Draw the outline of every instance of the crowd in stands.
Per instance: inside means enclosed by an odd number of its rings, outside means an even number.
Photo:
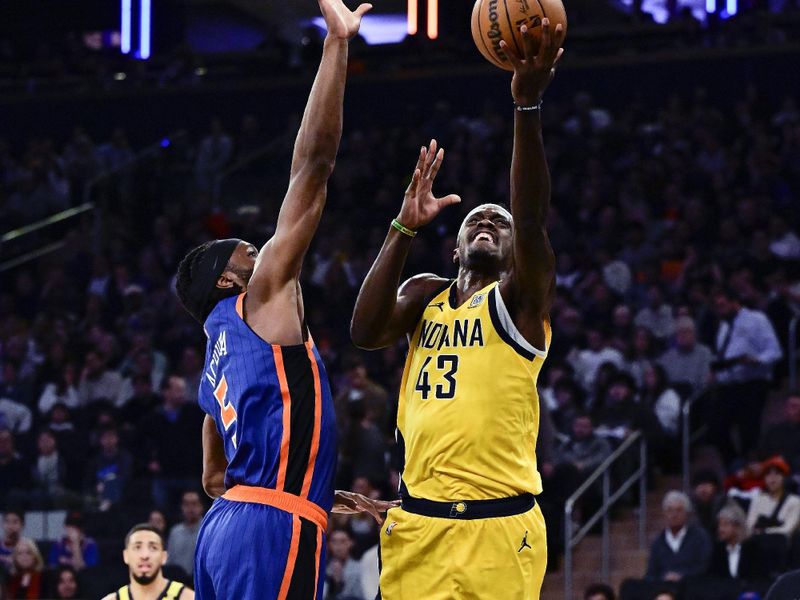
[[[543,115],[554,195],[548,228],[557,259],[557,293],[551,313],[554,336],[540,384],[542,419],[538,455],[546,492],[539,498],[549,520],[551,563],[557,564],[564,499],[634,430],[642,430],[649,444],[652,475],[677,472],[682,402],[702,392],[706,439],[721,455],[719,472],[696,476],[697,526],[688,524],[692,509],[685,496],[669,495],[664,505],[668,531],[654,545],[647,576],[671,580],[710,565],[724,576],[725,552],[741,545],[739,573],[746,573],[745,533],[778,531],[788,539],[796,529],[800,499],[784,495],[800,474],[800,396],[786,398],[786,417],[760,436],[767,396],[784,379],[788,324],[800,300],[800,197],[800,111],[795,98],[763,98],[752,88],[723,105],[714,105],[701,88],[651,107],[632,99],[624,110],[611,110],[582,92],[570,103],[548,103]],[[219,211],[217,201],[226,194],[219,170],[240,155],[243,137],[228,133],[220,120],[179,159],[147,164],[146,177],[119,178],[118,201],[104,208],[101,237],[83,220],[63,250],[5,273],[0,298],[0,510],[5,511],[3,547],[7,584],[15,597],[37,598],[44,587],[69,588],[77,573],[82,585],[119,561],[122,537],[133,523],[148,520],[166,529],[177,569],[190,577],[190,551],[206,501],[200,489],[202,414],[195,402],[206,347],[202,330],[177,303],[172,286],[177,264],[188,249],[210,238],[236,236],[259,244],[270,236],[283,189],[260,187],[260,203]],[[452,251],[461,219],[477,203],[508,201],[511,118],[504,105],[470,116],[442,103],[418,126],[371,125],[369,129],[347,129],[330,187],[329,204],[302,277],[307,320],[330,373],[341,440],[337,487],[383,498],[395,498],[401,462],[392,434],[405,349],[401,342],[376,353],[358,353],[349,341],[349,322],[358,289],[398,209],[419,147],[435,135],[448,152],[436,188],[464,198],[416,237],[406,273],[434,272],[453,277]],[[0,223],[19,225],[80,201],[83,185],[109,165],[133,153],[121,129],[100,145],[78,127],[70,140],[33,139],[19,148],[0,142]],[[368,598],[359,582],[375,585],[377,525],[370,517],[332,517],[326,598]],[[20,543],[20,524],[27,512],[66,510],[63,539]],[[288,167],[292,138],[275,142],[270,161]],[[592,512],[598,498],[588,497],[582,519]],[[719,498],[730,489],[738,510]],[[692,556],[672,557],[690,543]]]

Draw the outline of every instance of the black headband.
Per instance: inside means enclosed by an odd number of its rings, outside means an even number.
[[[204,253],[203,258],[192,267],[190,275],[192,281],[187,300],[187,310],[200,321],[205,317],[204,312],[211,294],[216,287],[217,281],[224,271],[233,253],[241,240],[237,239],[226,239],[213,241]]]

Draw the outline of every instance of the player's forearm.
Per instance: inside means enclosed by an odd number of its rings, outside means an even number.
[[[313,85],[296,140],[292,165],[293,173],[307,162],[334,164],[342,133],[344,95],[348,54],[348,41],[329,37],[325,39],[321,62]]]
[[[545,152],[541,128],[540,111],[521,112],[515,110],[514,142],[511,171],[511,209],[517,231],[524,235],[524,229],[530,227],[543,227],[546,222],[550,204],[551,186],[550,175]]]
[[[376,349],[394,341],[387,338],[397,302],[397,292],[412,240],[413,239],[395,229],[391,228],[375,262],[364,280],[357,299],[351,324],[351,339],[356,346],[367,349]]]

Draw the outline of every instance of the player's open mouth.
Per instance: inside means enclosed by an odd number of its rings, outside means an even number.
[[[473,242],[486,241],[491,243],[496,244],[496,240],[494,236],[490,233],[486,231],[481,231],[473,238]]]

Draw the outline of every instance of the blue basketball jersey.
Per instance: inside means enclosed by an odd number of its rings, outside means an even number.
[[[327,373],[311,337],[303,344],[288,346],[271,345],[260,338],[243,319],[244,294],[220,301],[207,318],[204,327],[208,339],[204,369],[198,397],[201,408],[214,419],[217,431],[223,439],[228,466],[225,479],[226,488],[241,485],[275,489],[308,499],[329,513],[333,502],[333,483],[337,454],[337,433],[332,399]]]

